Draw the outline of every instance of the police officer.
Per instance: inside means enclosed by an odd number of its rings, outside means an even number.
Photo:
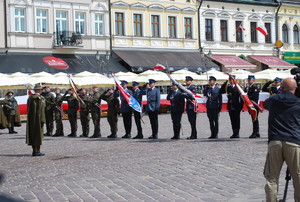
[[[197,106],[194,105],[192,101],[192,99],[187,99],[186,108],[187,115],[188,117],[188,121],[190,122],[191,128],[191,136],[186,139],[197,139],[197,135],[196,122],[197,114],[196,110],[195,110]],[[192,84],[193,78],[190,76],[186,76],[186,88],[192,92],[192,93],[196,94],[196,89],[195,85]]]
[[[9,134],[17,133],[14,129],[15,126],[21,126],[20,114],[17,101],[14,97],[14,93],[11,91],[8,91],[4,100],[8,101],[6,102],[8,103],[4,105],[4,110],[7,118],[8,124]]]
[[[134,117],[137,129],[137,135],[132,139],[142,139],[143,137],[143,135],[141,123],[141,113],[134,110]],[[139,89],[139,83],[135,81],[132,82],[133,90],[133,96],[137,101],[140,105],[142,108],[142,97],[143,95],[142,90]]]
[[[63,95],[62,99],[63,101],[66,100],[68,104],[68,117],[71,128],[71,134],[68,135],[68,137],[77,137],[77,112],[79,104],[79,103],[75,96],[73,95],[74,93],[72,89],[68,89],[64,95]],[[68,92],[70,94],[67,96]]]
[[[146,94],[147,96],[147,101],[146,110],[148,114],[150,120],[152,131],[152,135],[147,139],[157,139],[158,137],[158,115],[160,107],[160,89],[155,87],[156,81],[153,79],[149,79],[149,87]]]
[[[121,107],[120,111],[122,115],[123,119],[123,122],[125,130],[125,135],[121,137],[124,138],[131,138],[132,119],[132,109],[128,104],[126,100],[121,93],[117,90],[114,92],[116,93],[115,95],[120,97],[121,101]],[[132,91],[127,88],[128,82],[124,80],[122,82],[121,80],[121,85],[125,91],[127,93],[131,95],[132,97]]]
[[[243,107],[244,103],[243,99],[241,97],[239,92],[237,88],[234,84],[232,79],[230,77],[229,81],[229,85],[227,80],[222,86],[220,90],[221,95],[222,94],[226,93],[228,98],[227,106],[227,110],[228,109],[231,122],[232,129],[233,131],[233,135],[229,138],[239,138],[240,122],[240,113]],[[233,75],[232,76],[235,80],[235,76]]]
[[[90,108],[92,119],[94,126],[94,132],[92,136],[89,138],[97,138],[101,137],[100,128],[100,119],[102,111],[101,106],[101,101],[100,97],[99,88],[98,87],[94,87],[93,86],[92,91],[93,92],[89,100],[90,102]]]
[[[79,90],[79,97],[83,100],[84,104],[82,103],[80,103],[80,119],[82,127],[82,135],[81,133],[80,137],[88,137],[89,133],[89,120],[90,122],[89,113],[89,95],[88,97],[86,89],[82,88],[80,89]]]
[[[262,89],[263,92],[269,92],[271,96],[272,95],[277,94],[280,92],[280,88],[282,80],[283,79],[281,79],[277,77],[272,81],[270,81],[265,84]]]
[[[220,94],[219,90],[221,89],[215,85],[216,83],[216,78],[212,76],[210,76],[209,79],[209,87],[204,90],[204,95],[207,99],[206,106],[208,119],[209,119],[211,134],[212,135],[208,138],[210,139],[214,139],[218,138],[219,125],[218,121],[220,112],[222,107],[222,94]]]
[[[117,138],[118,124],[118,114],[120,105],[119,100],[115,94],[114,93],[113,89],[109,89],[107,90],[101,94],[100,99],[102,99],[106,101],[108,106],[107,117],[107,119],[109,123],[111,130],[111,134],[106,138]]]
[[[46,126],[47,132],[43,135],[48,136],[52,136],[54,125],[54,115],[55,99],[54,95],[51,92],[51,91],[50,87],[46,86],[43,88],[44,92],[42,93],[42,97],[43,95],[45,99],[45,108]]]
[[[170,91],[167,96],[167,100],[170,100],[171,106],[170,111],[171,109],[171,117],[172,119],[174,136],[170,139],[180,139],[181,120],[184,109],[185,102],[184,97],[181,93],[177,86],[173,83],[172,85],[172,89]]]
[[[249,86],[247,90],[247,94],[250,100],[256,102],[258,105],[259,98],[259,94],[260,90],[258,88],[255,84],[255,76],[253,75],[249,75],[248,78],[248,84]],[[257,118],[254,122],[253,120],[253,131],[250,137],[248,138],[258,138],[260,137],[259,128],[259,123],[258,118],[259,110],[257,110]]]
[[[62,100],[61,90],[58,88],[56,88],[55,91],[55,104],[54,113],[56,125],[56,131],[54,135],[52,136],[56,137],[60,136],[64,136],[63,127],[62,119],[63,115]]]

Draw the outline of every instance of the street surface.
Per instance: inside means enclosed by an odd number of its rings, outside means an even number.
[[[101,128],[102,138],[97,139],[58,137],[45,137],[41,150],[47,155],[43,157],[31,157],[32,148],[25,144],[25,136],[26,126],[24,122],[21,128],[16,128],[18,134],[6,134],[6,130],[0,131],[0,160],[0,173],[4,174],[4,179],[0,186],[0,202],[5,201],[9,198],[15,201],[56,201],[60,202],[67,201],[75,202],[80,201],[90,202],[97,201],[128,201],[132,202],[145,201],[160,201],[165,202],[174,201],[178,202],[189,201],[201,202],[226,201],[238,202],[245,201],[265,201],[263,169],[267,150],[267,123],[268,111],[259,115],[261,139],[248,139],[252,131],[252,123],[248,112],[241,113],[242,127],[240,134],[241,138],[233,140],[229,138],[232,134],[228,113],[220,113],[220,131],[218,140],[208,140],[210,133],[208,120],[205,113],[199,113],[197,118],[198,140],[186,140],[190,133],[190,129],[186,114],[183,115],[183,133],[180,140],[169,140],[173,135],[170,114],[159,115],[159,140],[144,140],[120,139],[124,135],[123,118],[119,117],[119,138],[114,140],[105,138],[109,135],[109,126],[106,118],[101,118]],[[285,182],[284,178],[286,167],[284,167],[281,173],[279,192],[279,199],[282,198]],[[144,119],[144,136],[149,137],[151,133],[149,120],[147,115]],[[290,182],[288,194],[288,201],[293,201],[293,192],[292,183]],[[70,133],[69,121],[64,121],[65,136]],[[133,118],[133,125],[132,136],[136,136],[136,129]],[[81,125],[78,119],[78,131],[77,135],[81,135]],[[92,121],[91,123],[90,137],[93,130]]]

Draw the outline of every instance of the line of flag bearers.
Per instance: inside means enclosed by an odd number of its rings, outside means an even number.
[[[77,110],[80,109],[80,119],[82,127],[82,133],[79,137],[89,137],[89,113],[91,113],[92,121],[94,125],[94,130],[93,135],[89,138],[97,138],[101,137],[100,127],[101,105],[101,100],[105,100],[108,104],[107,119],[111,129],[111,133],[107,138],[116,138],[118,130],[117,124],[118,120],[118,115],[122,114],[125,133],[121,138],[131,138],[132,118],[134,114],[134,119],[137,129],[137,135],[132,139],[140,139],[144,138],[142,127],[142,113],[132,109],[123,93],[118,90],[108,89],[100,95],[99,88],[95,87],[92,88],[92,93],[88,95],[86,89],[80,89],[74,93],[74,89],[68,89],[62,96],[59,88],[55,89],[55,96],[50,92],[51,88],[37,85],[34,88],[35,93],[28,98],[28,111],[27,134],[26,143],[33,146],[33,156],[40,156],[45,155],[40,152],[40,146],[42,142],[43,136],[64,136],[62,120],[64,113],[62,109],[62,102],[67,100],[68,106],[68,117],[71,128],[71,132],[67,137],[77,137]],[[227,94],[228,99],[227,108],[229,112],[233,133],[230,138],[239,138],[240,122],[240,113],[244,107],[244,102],[238,90],[233,81],[234,76],[223,84],[220,88],[216,86],[217,79],[210,75],[208,83],[203,93],[207,100],[206,102],[207,116],[209,121],[211,133],[209,139],[214,139],[218,138],[219,128],[219,114],[222,108],[222,94]],[[186,110],[191,129],[191,135],[186,139],[197,139],[196,121],[197,117],[197,102],[195,102],[196,88],[193,84],[193,78],[187,75],[184,87],[194,94],[178,89],[178,84],[173,83],[167,97],[171,104],[170,108],[173,127],[173,137],[170,139],[180,139],[182,113]],[[133,91],[129,90],[127,81],[121,81],[121,86],[128,95],[133,97],[142,107],[142,96],[146,94],[147,104],[144,111],[148,114],[152,132],[148,139],[158,139],[158,115],[160,107],[160,89],[155,87],[156,81],[153,79],[149,79],[149,83],[140,88],[138,82],[132,82],[132,87]],[[248,78],[248,86],[245,90],[250,100],[258,103],[260,90],[255,84],[255,77],[251,75]],[[277,77],[275,80],[266,84],[262,90],[275,94],[280,92],[279,88],[281,80]],[[253,131],[249,138],[260,138],[258,118],[253,121]],[[11,91],[7,99],[0,103],[5,106],[8,102],[13,103],[12,106],[18,106],[10,100],[13,94]],[[10,133],[14,133],[12,122],[10,117],[10,124],[9,129]],[[55,119],[56,125],[56,131],[53,135],[53,123]],[[46,134],[43,133],[43,127],[46,123]],[[0,119],[3,112],[2,108],[0,108]],[[15,118],[15,112],[10,114]],[[77,99],[81,97],[81,102]],[[120,106],[119,97],[121,101]]]

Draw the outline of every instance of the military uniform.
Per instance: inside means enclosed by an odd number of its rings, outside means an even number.
[[[55,106],[54,111],[56,126],[56,131],[54,135],[52,136],[64,136],[63,127],[62,118],[63,116],[62,101],[63,103],[62,96],[60,93],[56,93],[55,102]]]
[[[0,100],[0,129],[4,129],[8,127],[7,117],[6,116],[3,110],[3,106],[2,105],[9,103],[5,100]]]
[[[252,84],[248,89],[247,94],[250,100],[256,102],[258,105],[259,98],[259,94],[260,90],[258,88],[255,84]],[[253,131],[251,136],[249,137],[252,138],[260,137],[259,128],[259,123],[258,119],[259,111],[257,108],[257,117],[256,121],[253,121]]]
[[[181,121],[182,115],[184,111],[184,107],[185,103],[184,97],[181,93],[180,90],[176,89],[178,90],[171,90],[167,96],[167,100],[170,100],[171,108],[170,106],[171,113],[171,117],[172,119],[174,136],[170,139],[179,139],[180,137]]]
[[[242,108],[243,110],[244,103],[243,99],[242,99],[238,90],[235,85],[227,85],[227,80],[222,86],[220,90],[220,94],[228,93],[227,94],[228,100],[227,105],[227,109],[228,109],[231,122],[232,129],[233,131],[233,135],[229,138],[239,138],[240,122],[240,115]]]
[[[281,92],[280,88],[280,84],[279,86],[270,86],[277,78],[273,81],[270,81],[265,84],[262,89],[263,92],[269,92],[271,96],[272,95],[277,94]],[[281,78],[280,80],[278,79],[279,82],[281,82]]]
[[[142,126],[141,125],[141,113],[137,111],[134,110],[133,113],[134,113],[134,117],[137,129],[137,136],[134,138],[137,139],[143,138]],[[142,100],[143,92],[138,88],[133,91],[133,96],[137,101],[140,105],[142,108]]]
[[[188,98],[186,104],[186,110],[188,118],[189,124],[190,122],[191,130],[191,137],[190,135],[189,139],[197,139],[197,131],[196,126],[197,112],[195,112],[195,107],[194,103],[193,103],[191,98]],[[191,84],[192,85],[187,86],[187,89],[191,91],[192,93],[196,94],[196,89],[195,85]]]
[[[77,99],[72,95],[66,96],[66,93],[62,98],[63,102],[65,99],[68,103],[68,118],[70,123],[71,129],[71,134],[67,135],[70,137],[76,137],[77,129],[77,112],[79,104]]]
[[[55,99],[54,95],[50,92],[46,92],[42,94],[44,96],[46,105],[45,104],[45,109],[46,125],[47,133],[46,131],[45,136],[52,136],[54,125],[54,113]]]
[[[118,125],[117,126],[118,120],[118,114],[120,105],[119,100],[113,93],[108,95],[107,92],[109,91],[105,91],[100,97],[100,99],[102,99],[106,101],[108,105],[107,118],[108,121],[111,129],[111,135],[108,136],[108,138],[115,138],[117,137]]]
[[[93,94],[89,99],[90,103],[90,110],[92,118],[92,119],[94,126],[94,132],[91,138],[96,138],[101,137],[100,128],[100,120],[102,111],[101,106],[101,104],[100,93],[98,92],[94,93]]]
[[[218,138],[219,126],[218,119],[219,121],[219,114],[221,110],[222,106],[222,96],[219,92],[220,88],[219,88],[215,86],[214,87],[210,87],[204,90],[204,96],[207,97],[206,107],[207,111],[207,115],[209,120],[211,133],[210,139]]]
[[[148,138],[151,139],[157,139],[158,137],[158,115],[160,107],[160,89],[155,87],[151,88],[148,88],[147,91],[146,96],[147,94],[147,101],[146,110],[148,114],[150,120],[152,132],[152,135]]]
[[[20,114],[17,101],[14,97],[6,97],[5,99],[7,102],[8,103],[4,105],[4,109],[7,119],[8,123],[8,127],[9,131],[10,134],[17,133],[14,129],[15,126],[21,126]]]
[[[90,122],[89,113],[89,99],[88,95],[84,94],[85,95],[79,95],[79,97],[83,100],[84,104],[82,103],[80,103],[80,119],[82,127],[82,135],[79,137],[88,137],[89,133],[89,120]]]
[[[43,126],[46,120],[45,119],[45,98],[42,96],[38,94],[32,94],[34,95],[30,95],[27,101],[27,110],[28,114],[27,115],[26,136],[26,142],[27,144],[32,146],[33,150],[32,156],[41,156],[45,154],[40,153],[40,147],[42,144],[42,140],[44,136],[43,133]],[[41,90],[41,86],[39,86],[35,88]]]

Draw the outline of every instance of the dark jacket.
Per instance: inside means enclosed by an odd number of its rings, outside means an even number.
[[[167,100],[170,100],[171,105],[170,110],[171,108],[171,112],[183,113],[184,112],[184,108],[185,102],[184,97],[181,93],[180,90],[174,91],[175,90],[171,90],[168,94],[167,96]]]
[[[273,82],[274,81],[270,81],[268,82],[263,86],[262,91],[265,92],[269,92],[271,96],[272,95],[280,93],[281,90],[279,90],[281,89],[275,86],[271,86],[270,88],[270,86]]]
[[[259,93],[260,91],[258,87],[254,84],[252,84],[249,88],[247,92],[247,94],[250,100],[253,101],[254,101],[258,104],[259,97]]]
[[[77,112],[79,106],[79,102],[78,101],[75,97],[76,96],[72,95],[66,96],[66,93],[63,97],[62,95],[62,100],[65,101],[65,99],[68,103],[68,113],[73,113]]]
[[[195,109],[194,104],[190,101],[194,99],[191,98],[189,99],[187,99],[186,105],[186,109],[189,110],[194,110]],[[187,89],[191,91],[192,93],[196,94],[196,89],[195,85],[192,84],[188,86]]]
[[[106,115],[110,116],[108,115],[113,115],[117,116],[117,114],[119,110],[120,102],[119,104],[119,99],[115,96],[113,95],[115,94],[108,94],[108,91],[106,91],[101,94],[99,99],[101,99],[107,102],[108,108],[108,112],[107,110],[108,114]]]
[[[133,91],[133,96],[137,101],[141,106],[142,101],[143,91],[138,88],[137,89]]]
[[[222,105],[222,94],[219,93],[220,88],[216,86],[213,88],[210,87],[204,90],[204,96],[207,97],[206,108],[209,109],[219,109],[217,110],[221,111]]]
[[[227,107],[228,110],[241,111],[243,107],[244,103],[243,99],[242,99],[238,90],[235,86],[231,86],[229,83],[228,86],[226,81],[221,87],[221,88],[219,92],[220,94],[224,94],[226,93],[228,98]]]
[[[89,106],[91,111],[93,112],[97,112],[101,113],[102,111],[101,105],[101,101],[100,96],[101,96],[99,92],[95,92],[97,93],[94,93],[90,96],[89,101]]]
[[[150,89],[152,88],[147,89],[147,102],[146,111],[150,111],[154,112],[155,111],[159,111],[160,107],[160,89],[155,87],[154,88]]]
[[[269,111],[268,128],[268,133],[269,141],[275,140],[291,142],[300,145],[300,99],[293,94],[289,92],[281,92],[280,94],[274,95],[265,101],[263,105]]]
[[[46,92],[41,94],[45,99],[45,110],[48,111],[53,111],[55,107],[55,95],[54,97],[53,93],[49,92]]]
[[[119,97],[117,96],[119,96],[121,101],[121,107],[120,112],[123,113],[127,113],[132,111],[132,106],[131,108],[122,94],[121,94],[119,90],[116,90],[115,92],[115,96]],[[126,92],[132,96],[132,91],[126,88],[125,90],[124,88],[125,92]]]

